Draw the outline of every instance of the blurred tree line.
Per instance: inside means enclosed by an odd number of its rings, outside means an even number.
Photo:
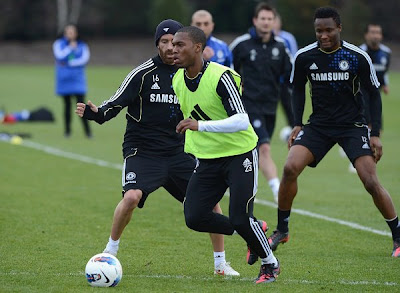
[[[144,36],[152,36],[156,25],[163,19],[172,18],[180,21],[186,25],[190,24],[191,14],[198,9],[207,9],[214,15],[215,33],[243,34],[252,24],[253,10],[259,1],[255,0],[153,0],[147,1],[133,0],[0,0],[0,40],[11,40],[32,41],[46,39],[54,39],[60,32],[60,26],[67,22],[77,22],[82,36],[87,39],[102,38],[130,38]],[[301,0],[266,0],[277,9],[282,17],[284,29],[293,33],[297,38],[300,45],[304,45],[314,40],[313,24],[312,20],[314,12],[317,7],[330,5],[337,8],[342,15],[343,29],[342,36],[352,42],[358,43],[362,42],[363,31],[367,23],[372,22],[382,24],[386,40],[400,40],[400,19],[397,15],[400,11],[400,0]]]

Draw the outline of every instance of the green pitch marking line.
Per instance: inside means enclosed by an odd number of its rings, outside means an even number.
[[[364,226],[351,222],[338,219],[326,216],[308,211],[299,209],[292,209],[290,213],[294,213],[309,217],[314,218],[347,226],[354,229],[359,230],[365,231],[380,235],[387,236],[391,237],[392,236],[390,232],[384,231],[379,230]],[[259,199],[255,198],[255,203],[261,204],[263,205],[277,208],[277,204],[274,203],[269,201]]]

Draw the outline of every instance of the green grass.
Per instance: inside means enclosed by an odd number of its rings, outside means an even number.
[[[390,237],[353,229],[342,225],[293,213],[291,217],[291,240],[275,252],[281,262],[282,272],[277,282],[263,286],[256,286],[251,281],[258,273],[259,265],[249,266],[245,263],[246,245],[239,236],[225,237],[227,258],[235,269],[242,273],[238,279],[226,279],[213,276],[212,250],[208,235],[192,231],[185,227],[181,206],[161,188],[150,196],[143,210],[137,210],[123,236],[118,257],[122,263],[124,275],[120,284],[111,290],[122,292],[259,292],[269,289],[280,292],[310,292],[333,291],[360,292],[400,292],[399,260],[390,257],[392,246]],[[92,255],[102,251],[107,241],[114,209],[120,198],[120,170],[61,157],[23,146],[0,142],[0,275],[2,279],[0,292],[90,292],[103,289],[90,288],[83,274],[86,263]],[[125,128],[124,114],[101,126],[93,124],[94,139],[86,140],[79,120],[74,117],[72,138],[63,138],[62,101],[53,94],[53,69],[48,66],[1,66],[0,71],[1,96],[0,105],[10,112],[25,109],[32,110],[43,105],[52,110],[57,118],[56,123],[18,123],[11,125],[0,124],[0,132],[26,132],[32,135],[31,141],[63,150],[118,164],[122,163],[121,145]],[[347,172],[348,160],[340,157],[335,147],[316,169],[306,169],[299,179],[299,191],[293,207],[385,231],[389,229],[356,176]],[[400,101],[400,74],[392,72],[391,77],[391,94],[384,97],[384,156],[378,167],[379,179],[391,194],[396,207],[400,210],[400,167],[397,150],[400,142],[398,133]],[[131,68],[125,67],[99,67],[91,66],[88,73],[90,89],[89,97],[95,104],[99,104],[113,94]],[[286,146],[275,136],[272,142],[273,154],[280,174],[287,154]],[[266,220],[272,229],[276,226],[276,209],[256,203],[255,215]],[[264,179],[260,177],[258,199],[272,200],[272,195]],[[278,114],[277,133],[283,125],[283,115]],[[228,201],[225,197],[220,204],[227,214]]]

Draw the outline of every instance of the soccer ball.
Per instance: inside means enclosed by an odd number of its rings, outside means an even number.
[[[280,131],[279,138],[280,136],[281,141],[286,142],[288,141],[289,137],[290,133],[291,135],[292,128],[290,126],[287,126],[283,127]]]
[[[113,287],[117,285],[120,281],[122,277],[122,267],[118,259],[114,256],[108,253],[101,253],[93,256],[88,262],[86,266],[85,271],[86,278],[90,285],[96,287]]]

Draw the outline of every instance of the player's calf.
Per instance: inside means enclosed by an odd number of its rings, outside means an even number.
[[[248,247],[247,255],[246,256],[246,260],[249,265],[253,265],[258,259],[258,255],[249,248],[251,247]],[[259,225],[265,234],[268,230],[268,226],[266,222],[262,220],[257,220],[257,221]]]

